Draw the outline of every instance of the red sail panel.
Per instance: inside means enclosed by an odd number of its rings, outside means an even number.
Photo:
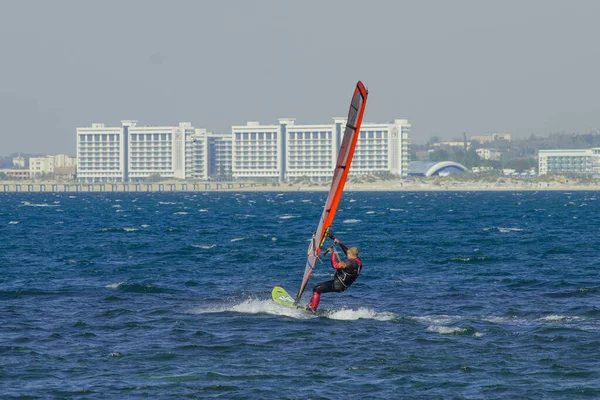
[[[331,187],[317,228],[312,238],[309,246],[305,270],[301,285],[296,298],[295,303],[299,302],[305,289],[307,283],[318,258],[334,218],[342,195],[349,171],[360,130],[363,116],[365,110],[368,93],[362,82],[359,81],[352,97],[347,121],[343,138],[342,139],[334,172]]]

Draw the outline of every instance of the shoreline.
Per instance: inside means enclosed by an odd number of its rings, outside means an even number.
[[[116,192],[120,193],[165,192],[306,192],[329,191],[329,185],[308,184],[302,183],[273,185],[273,184],[227,182],[174,182],[114,184],[110,183],[100,184],[84,184],[53,181],[41,182],[28,182],[0,181],[0,193],[55,193],[59,192],[80,193],[105,193]],[[549,182],[538,182],[521,180],[505,182],[478,182],[474,181],[462,182],[449,181],[442,183],[438,181],[433,182],[381,181],[366,183],[356,183],[350,182],[346,184],[345,191],[386,192],[447,192],[458,191],[463,192],[476,191],[600,191],[600,182],[591,184],[587,183]]]

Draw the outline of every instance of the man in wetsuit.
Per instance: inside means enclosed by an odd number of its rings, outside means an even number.
[[[362,267],[362,263],[358,256],[358,248],[353,246],[349,248],[329,233],[329,237],[333,239],[335,244],[339,244],[341,248],[347,257],[346,261],[339,261],[336,254],[333,250],[333,246],[328,249],[331,254],[331,265],[336,271],[333,279],[331,280],[319,283],[314,287],[312,297],[305,309],[316,313],[320,300],[321,293],[336,292],[343,292],[356,280]]]

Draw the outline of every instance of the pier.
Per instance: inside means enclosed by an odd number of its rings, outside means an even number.
[[[263,185],[255,183],[225,182],[175,183],[91,183],[87,184],[81,183],[32,183],[4,182],[0,184],[0,192],[66,192],[81,193],[104,192],[195,192],[228,191],[246,190],[263,186]]]

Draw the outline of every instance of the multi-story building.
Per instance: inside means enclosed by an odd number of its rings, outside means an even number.
[[[334,124],[322,125],[295,125],[295,119],[279,120],[285,122],[283,133],[284,150],[280,154],[284,157],[281,164],[284,168],[283,174],[279,174],[282,180],[294,180],[302,178],[307,178],[317,180],[330,179],[335,163],[336,156],[335,149],[340,146],[343,119],[334,119]]]
[[[591,149],[550,150],[539,150],[538,157],[539,175],[552,174],[574,174],[587,175],[596,177],[600,177],[600,148],[593,148]]]
[[[121,127],[106,127],[102,124],[92,124],[92,127],[77,128],[77,149],[79,162],[77,175],[79,180],[89,182],[112,182],[141,181],[152,176],[183,179],[196,177],[205,178],[201,163],[187,163],[186,157],[202,156],[204,150],[202,133],[198,133],[190,122],[183,122],[176,126],[137,126],[137,121],[124,120]],[[191,169],[185,169],[189,165]]]
[[[261,125],[257,122],[250,122],[246,125],[232,127],[233,153],[233,161],[232,174],[234,179],[269,179],[275,181],[285,181],[306,178],[317,180],[328,180],[334,168],[346,121],[344,118],[335,118],[333,124],[310,125],[296,125],[294,118],[279,119],[278,125]],[[380,124],[363,122],[356,147],[351,174],[373,174],[389,172],[403,176],[408,174],[409,151],[409,141],[408,134],[410,127],[407,120],[396,120],[390,123]]]
[[[246,180],[265,179],[275,181],[283,180],[282,171],[282,147],[284,144],[285,130],[288,120],[280,120],[280,125],[261,125],[257,122],[249,122],[243,126],[232,126],[232,177],[237,180]]]
[[[482,159],[488,160],[499,161],[502,159],[502,152],[497,149],[484,148],[480,148],[475,150],[478,156]]]
[[[124,182],[127,175],[125,159],[127,158],[126,146],[127,148],[126,134],[127,130],[132,124],[135,125],[134,121],[122,121],[122,127],[107,127],[102,123],[93,123],[91,127],[87,127],[77,128],[77,145],[76,143],[78,161],[77,176],[78,180],[86,182]]]
[[[44,157],[33,157],[29,158],[29,165],[30,177],[54,176],[55,162],[54,157],[50,156]]]
[[[0,174],[4,174],[12,178],[25,180],[30,178],[30,171],[27,169],[0,169]]]
[[[57,174],[64,174],[65,169],[72,171],[67,175],[73,175],[76,163],[76,159],[65,154],[59,154],[57,155],[50,155],[43,157],[33,157],[29,158],[29,173],[30,177],[53,177]]]
[[[207,133],[207,142],[208,146],[207,150],[208,156],[207,155],[208,162],[207,171],[209,179],[224,180],[228,181],[232,180],[232,174],[233,160],[232,156],[233,150],[233,143],[232,134],[225,134]]]
[[[472,141],[476,141],[483,144],[483,143],[487,143],[496,141],[503,140],[510,142],[511,140],[511,135],[507,133],[492,133],[494,134],[475,136],[471,136],[470,139]]]
[[[376,174],[384,172],[389,172],[401,176],[407,176],[409,168],[410,143],[408,134],[410,130],[410,125],[407,120],[399,119],[388,123],[379,124],[363,122],[361,128],[357,144],[350,174]]]
[[[346,120],[342,118],[335,118],[332,124],[306,125],[296,125],[294,119],[282,118],[274,125],[262,125],[257,122],[249,122],[245,125],[233,126],[231,134],[217,134],[194,128],[190,123],[181,123],[177,126],[138,126],[136,121],[122,121],[122,127],[107,127],[103,124],[94,124],[90,127],[77,128],[78,180],[86,182],[117,182],[140,181],[156,175],[162,178],[236,180],[265,180],[277,182],[307,178],[314,180],[330,180],[344,132]],[[409,125],[407,120],[397,120],[381,124],[363,122],[356,147],[351,174],[373,174],[388,172],[402,176],[408,175],[409,151]]]

